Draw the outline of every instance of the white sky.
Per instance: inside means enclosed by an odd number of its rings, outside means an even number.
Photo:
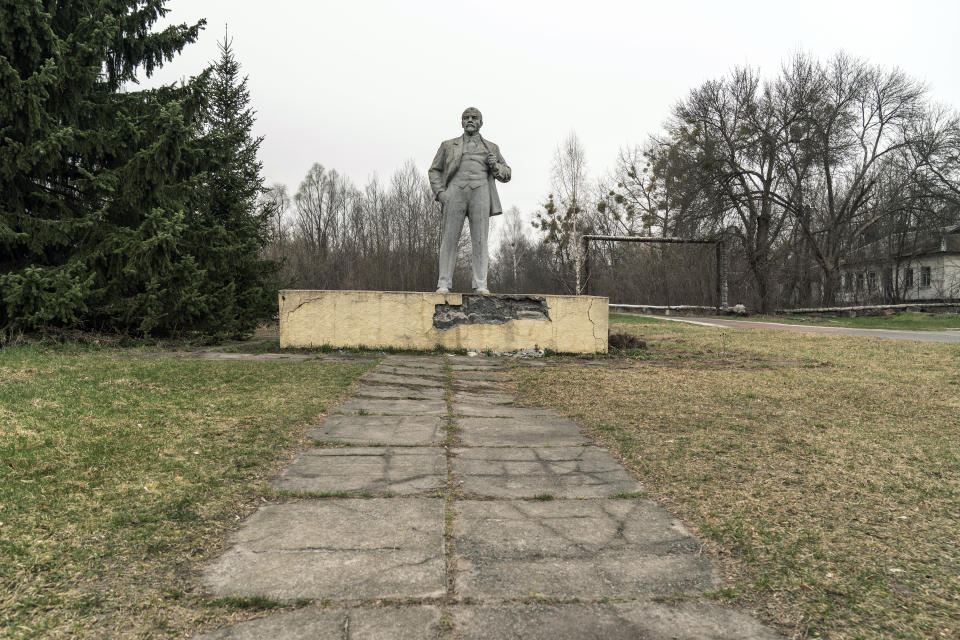
[[[935,101],[960,108],[960,0],[723,0],[612,0],[480,2],[425,0],[273,0],[168,0],[169,22],[208,21],[199,41],[153,76],[155,81],[172,82],[193,75],[218,57],[217,44],[228,23],[235,53],[246,74],[257,119],[255,134],[266,136],[260,151],[267,183],[286,183],[292,195],[314,161],[344,173],[361,187],[375,173],[384,181],[409,158],[425,173],[441,140],[461,134],[459,116],[466,106],[476,106],[484,113],[483,135],[498,144],[513,173],[513,182],[499,187],[504,207],[518,206],[528,220],[549,192],[553,151],[568,133],[576,130],[586,150],[591,175],[604,175],[614,164],[619,148],[638,143],[659,129],[673,105],[692,88],[739,65],[752,65],[771,77],[792,53],[802,50],[824,60],[840,50],[886,66],[897,66],[927,84]]]

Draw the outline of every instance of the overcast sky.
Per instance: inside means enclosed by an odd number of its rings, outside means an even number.
[[[477,106],[484,114],[483,135],[498,144],[514,175],[499,191],[505,207],[517,205],[528,219],[549,192],[552,155],[562,139],[575,130],[585,147],[591,176],[603,175],[613,166],[619,148],[640,143],[659,129],[673,105],[692,88],[739,65],[752,65],[771,77],[792,53],[802,50],[824,60],[839,51],[887,66],[897,66],[928,85],[933,100],[960,108],[960,0],[811,0],[786,2],[771,0],[614,0],[478,2],[419,0],[273,0],[168,0],[168,22],[208,21],[199,41],[157,73],[150,84],[189,77],[217,58],[217,43],[228,23],[235,53],[248,77],[253,109],[257,112],[256,134],[266,137],[260,151],[267,183],[285,183],[293,193],[314,161],[346,174],[360,187],[375,173],[384,181],[409,158],[425,173],[441,141],[461,134],[459,116],[466,106]]]

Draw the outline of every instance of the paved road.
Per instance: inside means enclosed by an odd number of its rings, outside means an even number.
[[[517,407],[502,382],[503,360],[489,358],[390,356],[365,377],[352,398],[332,410],[309,435],[317,441],[276,478],[274,486],[292,497],[262,507],[232,536],[228,550],[205,569],[202,582],[211,594],[223,597],[262,597],[289,602],[308,601],[305,607],[206,632],[196,640],[322,639],[381,640],[587,640],[678,639],[778,640],[783,637],[742,611],[716,605],[697,595],[723,585],[719,570],[701,551],[701,543],[660,506],[641,497],[643,488],[607,451],[592,445],[574,422],[548,409]]]
[[[717,327],[771,329],[789,331],[832,334],[930,342],[960,343],[960,330],[928,331],[919,331],[853,328],[820,326],[812,325],[800,325],[740,320],[689,317],[681,318],[658,316],[645,316],[654,318]]]

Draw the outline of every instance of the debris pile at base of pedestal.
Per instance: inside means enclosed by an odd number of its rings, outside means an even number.
[[[541,358],[545,356],[545,350],[541,349],[520,349],[520,350],[504,352],[495,351],[491,351],[489,355],[497,357],[535,358]],[[475,351],[468,351],[467,356],[474,357],[488,354]]]

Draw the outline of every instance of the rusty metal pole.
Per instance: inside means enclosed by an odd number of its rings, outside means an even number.
[[[582,287],[584,295],[589,295],[590,271],[590,263],[589,238],[585,236],[582,238],[583,248],[583,274]],[[577,290],[577,295],[581,295],[581,292]]]

